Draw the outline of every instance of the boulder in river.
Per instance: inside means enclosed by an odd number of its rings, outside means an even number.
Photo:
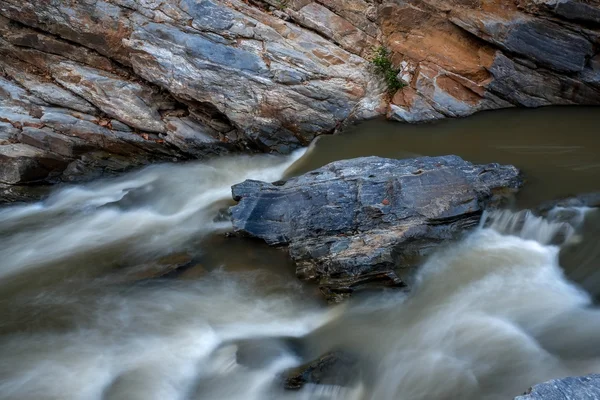
[[[298,278],[319,281],[321,290],[330,301],[339,301],[359,288],[384,285],[402,287],[406,282],[400,277],[434,248],[469,228],[476,226],[484,209],[494,207],[521,187],[523,182],[518,169],[513,166],[495,164],[475,165],[456,156],[442,156],[398,160],[375,157],[368,157],[334,162],[321,168],[289,180],[271,183],[249,180],[232,187],[233,198],[240,203],[230,209],[234,228],[237,233],[261,239],[274,246],[288,246],[291,258],[296,262]]]
[[[569,400],[573,399],[582,400],[595,400],[600,399],[600,375],[591,375],[580,377],[569,377],[561,379],[557,379],[536,385],[529,389],[527,393],[521,396],[516,397],[515,400]]]

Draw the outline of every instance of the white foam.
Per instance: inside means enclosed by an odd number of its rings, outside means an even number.
[[[409,296],[400,293],[376,295],[356,304],[352,302],[331,310],[321,309],[294,286],[260,275],[266,272],[228,272],[219,269],[192,281],[164,281],[159,285],[101,286],[63,292],[59,287],[7,299],[11,316],[0,321],[0,329],[9,331],[0,340],[0,399],[133,400],[259,400],[278,399],[301,400],[491,400],[512,398],[536,383],[557,377],[600,372],[600,315],[592,306],[589,295],[565,279],[558,262],[557,234],[572,238],[578,232],[587,212],[583,209],[576,212],[556,209],[545,219],[526,213],[502,212],[484,217],[483,225],[463,240],[436,253],[422,266]],[[246,178],[276,181],[301,153],[285,159],[269,157],[228,159],[177,166],[157,166],[117,179],[61,190],[42,203],[0,211],[3,239],[0,248],[2,278],[37,266],[44,275],[51,264],[79,252],[94,252],[122,242],[139,253],[159,246],[178,248],[191,237],[226,228],[228,223],[211,221],[220,203],[230,196],[229,186]],[[299,391],[282,391],[278,375],[282,370],[306,361],[287,349],[259,368],[238,364],[236,340],[271,337],[303,337],[303,343],[316,355],[340,348],[358,359],[362,373],[350,386],[309,384]],[[10,330],[9,322],[32,330]],[[44,329],[34,327],[42,319],[51,327]],[[121,207],[101,207],[122,200]]]

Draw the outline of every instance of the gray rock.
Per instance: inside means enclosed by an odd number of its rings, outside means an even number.
[[[451,19],[455,24],[477,36],[496,45],[505,50],[519,54],[551,69],[562,72],[582,72],[588,58],[594,54],[592,43],[587,38],[561,26],[554,22],[522,16],[507,20],[494,14],[480,13],[463,13],[457,12]]]
[[[121,79],[115,75],[91,68],[85,67],[72,63],[63,62],[52,67],[52,73],[54,78],[65,87],[82,97],[107,114],[130,126],[152,132],[164,132],[165,128],[157,109],[159,102],[147,88],[139,84]]]
[[[320,283],[322,292],[331,300],[337,300],[358,288],[372,285],[403,286],[403,281],[397,275],[398,271],[416,265],[418,258],[428,253],[437,245],[476,225],[484,208],[494,206],[501,200],[520,188],[522,182],[516,167],[495,164],[474,165],[456,156],[445,156],[398,160],[370,157],[335,162],[286,182],[269,183],[257,181],[246,181],[232,187],[233,198],[240,203],[230,209],[235,232],[265,240],[268,244],[277,246],[288,245],[291,257],[297,265],[297,274],[300,278],[316,280]]]
[[[553,11],[556,14],[567,19],[589,22],[600,24],[600,8],[591,4],[578,0],[555,0],[551,2],[555,4]]]
[[[242,130],[248,139],[262,147],[288,150],[310,142],[316,135],[333,131],[338,125],[364,105],[371,106],[372,102],[360,102],[364,97],[377,98],[381,93],[367,93],[368,82],[373,79],[366,61],[339,48],[315,34],[277,19],[276,23],[263,15],[257,20],[240,13],[231,13],[236,18],[229,35],[237,36],[234,27],[247,26],[236,47],[220,36],[216,38],[204,32],[189,32],[167,24],[146,23],[141,21],[126,44],[132,51],[132,62],[136,71],[145,79],[166,88],[177,96],[211,104],[236,127]],[[286,33],[283,37],[275,28]],[[239,9],[247,7],[239,4]],[[213,26],[215,32],[219,26]]]
[[[515,8],[500,0],[490,0],[480,9],[472,1],[419,0],[401,1],[341,0],[246,1],[242,0],[128,0],[54,1],[49,5],[36,0],[4,0],[0,2],[0,123],[0,145],[22,140],[69,162],[62,180],[81,179],[127,169],[127,158],[133,167],[154,161],[210,157],[234,151],[263,151],[287,153],[310,142],[317,136],[338,131],[348,124],[386,114],[397,121],[418,122],[469,115],[477,111],[517,105],[531,107],[554,104],[600,104],[600,70],[596,46],[600,39],[600,8],[597,1],[557,0],[520,0]],[[409,85],[389,99],[382,80],[374,74],[369,62],[372,50],[381,45],[389,47],[394,67],[411,64]],[[374,275],[393,284],[398,281],[387,273]],[[79,140],[63,139],[58,134]]]
[[[524,65],[517,63],[502,53],[498,52],[490,69],[491,75],[495,78],[488,86],[489,90],[516,104],[520,104],[527,107],[536,107],[554,104],[570,105],[575,104],[600,104],[600,90],[568,76],[557,76],[542,70],[534,70]]]
[[[96,108],[82,98],[67,90],[53,83],[43,80],[40,76],[27,72],[28,64],[13,59],[9,59],[4,61],[3,69],[6,74],[8,74],[25,89],[45,102],[51,105],[63,107],[86,113],[93,113],[97,112]]]
[[[87,113],[95,113],[97,110],[90,104],[81,98],[68,91],[63,89],[56,85],[48,83],[40,83],[28,85],[29,91],[45,101],[49,104],[60,106],[82,112]]]
[[[333,40],[346,50],[354,54],[361,55],[370,50],[378,45],[376,39],[368,35],[343,18],[327,8],[315,2],[311,2],[296,12],[290,10],[290,16],[300,24],[318,32],[322,35]]]
[[[125,132],[132,132],[132,128],[125,124],[124,124],[117,120],[112,120],[110,121],[111,127],[114,130]]]
[[[0,120],[0,145],[9,144],[11,139],[15,138],[16,136],[19,132],[19,130],[13,127],[13,125],[7,122],[1,122]]]
[[[536,385],[529,389],[527,393],[521,396],[517,396],[514,400],[596,400],[600,399],[600,375],[590,375],[581,377],[569,377],[561,379],[556,379],[540,384]]]
[[[10,144],[0,146],[0,183],[9,184],[17,184],[39,182],[53,175],[56,175],[66,168],[67,163],[58,157],[31,146],[24,144]]]
[[[53,130],[46,128],[39,129],[30,127],[24,127],[17,137],[20,143],[26,144],[68,158],[73,158],[89,149],[91,146],[86,142],[80,139],[56,133]]]

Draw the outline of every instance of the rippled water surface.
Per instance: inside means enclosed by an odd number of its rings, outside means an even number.
[[[531,111],[509,110],[430,125],[412,126],[371,121],[338,136],[321,138],[306,154],[303,149],[290,156],[237,157],[180,165],[158,165],[115,179],[59,189],[41,203],[0,208],[0,399],[104,399],[209,400],[328,399],[349,400],[512,399],[533,384],[555,377],[600,372],[600,316],[593,302],[600,292],[598,238],[599,212],[588,208],[556,209],[542,219],[523,210],[555,197],[600,189],[600,113],[595,109],[553,109]],[[223,237],[230,227],[221,210],[230,204],[230,186],[247,178],[274,181],[339,159],[365,155],[400,156],[456,154],[475,162],[512,163],[523,169],[529,180],[514,209],[486,215],[480,226],[459,242],[442,248],[421,267],[410,295],[391,291],[362,296],[338,307],[325,307],[314,287],[299,282],[285,252],[254,241]],[[305,386],[301,391],[284,391],[279,375],[287,369],[339,349],[358,361],[358,371],[352,380]]]

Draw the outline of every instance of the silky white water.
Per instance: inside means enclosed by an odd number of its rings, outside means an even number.
[[[389,292],[359,297],[334,309],[323,306],[310,288],[294,279],[288,265],[278,264],[277,249],[262,259],[252,252],[265,246],[252,241],[238,258],[250,260],[241,268],[233,246],[216,249],[205,238],[229,229],[229,223],[217,214],[229,202],[231,185],[247,178],[275,181],[302,155],[301,151],[289,157],[235,157],[207,163],[155,166],[120,178],[59,190],[42,203],[1,209],[0,214],[0,384],[0,399],[129,400],[207,400],[330,399],[349,400],[512,399],[533,384],[557,377],[600,372],[600,317],[588,294],[566,278],[558,260],[561,248],[585,240],[584,221],[596,211],[586,209],[556,210],[547,218],[507,211],[484,216],[481,226],[458,242],[439,249],[420,270],[410,294]],[[301,391],[284,391],[279,373],[333,350],[342,350],[358,360],[360,374],[350,383],[306,386]],[[113,278],[128,275],[128,268],[160,256],[186,250],[201,258],[216,252],[218,264],[186,278],[121,280]],[[257,340],[258,350],[244,362],[240,355],[249,340]]]

